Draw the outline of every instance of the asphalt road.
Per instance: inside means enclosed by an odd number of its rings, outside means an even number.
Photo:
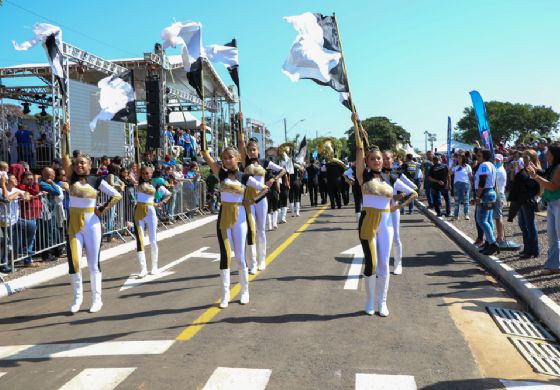
[[[404,245],[404,274],[391,277],[388,303],[391,315],[387,318],[365,316],[362,311],[365,297],[363,282],[352,290],[348,277],[353,259],[352,249],[358,244],[353,208],[338,210],[305,208],[300,218],[290,218],[289,223],[268,234],[269,258],[273,262],[250,283],[251,303],[245,306],[238,304],[238,296],[225,311],[216,309],[216,301],[220,295],[214,222],[160,243],[160,266],[172,265],[157,279],[121,289],[137,268],[134,252],[103,263],[104,284],[102,312],[88,314],[90,299],[89,283],[85,287],[85,299],[82,311],[72,316],[67,311],[72,297],[67,277],[0,300],[0,389],[236,389],[503,389],[501,379],[550,381],[552,377],[536,375],[486,313],[485,305],[524,308],[425,218],[418,214],[404,216],[401,229]]]

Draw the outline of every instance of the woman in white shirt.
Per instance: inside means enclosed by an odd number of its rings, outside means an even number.
[[[492,156],[490,150],[480,150],[477,155],[480,165],[475,176],[475,184],[477,211],[476,220],[483,230],[486,243],[485,248],[480,252],[486,255],[491,255],[499,251],[499,247],[494,236],[493,214],[493,210],[496,199],[496,193],[494,189],[496,178],[496,169],[491,160]]]
[[[463,204],[464,219],[469,220],[470,191],[471,183],[473,178],[472,169],[468,163],[465,155],[461,154],[459,157],[459,163],[452,168],[454,179],[455,206],[453,220],[458,220],[460,205]]]

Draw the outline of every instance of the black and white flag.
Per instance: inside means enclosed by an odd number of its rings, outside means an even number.
[[[297,156],[296,154],[295,162],[301,165],[303,165],[304,164],[307,153],[307,143],[305,135],[299,147],[299,149]]]
[[[347,77],[344,71],[344,64],[335,20],[333,16],[325,16],[321,14],[308,12],[300,15],[283,18],[295,28],[298,34],[293,44],[289,55],[283,66],[283,71],[293,82],[303,79],[310,79],[321,85],[328,86],[341,93],[349,93]]]
[[[63,65],[62,44],[62,32],[60,27],[45,23],[36,23],[33,29],[35,37],[32,39],[19,44],[13,40],[12,43],[15,49],[19,51],[28,50],[41,42],[44,49],[47,55],[49,64],[53,73],[56,77],[63,95],[66,95],[64,79],[66,79],[66,73]]]
[[[99,97],[99,103],[101,110],[90,123],[90,130],[94,131],[98,120],[111,121],[116,121],[132,123],[136,123],[136,98],[133,86],[134,84],[132,71],[129,71],[119,76],[114,75],[106,77],[99,81],[98,86],[100,88]]]
[[[195,90],[198,96],[202,99],[204,99],[203,90],[204,86],[202,73],[203,59],[204,58],[200,57],[191,64],[190,71],[187,72],[187,79],[189,83]]]
[[[239,79],[238,70],[239,64],[237,43],[235,39],[224,45],[210,45],[204,49],[208,59],[212,62],[221,63],[225,65],[230,75],[238,90],[238,95],[240,95]]]
[[[202,56],[206,56],[202,44],[202,24],[197,22],[177,22],[162,30],[161,37],[164,43],[163,48],[165,49],[170,46],[174,48],[179,47],[181,48],[181,54],[185,71],[189,72],[192,65]]]

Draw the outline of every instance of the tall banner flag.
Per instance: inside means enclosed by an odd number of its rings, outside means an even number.
[[[305,135],[300,145],[298,153],[296,156],[295,160],[298,164],[302,165],[304,164],[307,153],[307,144],[306,137]]]
[[[232,41],[223,45],[212,45],[205,47],[206,56],[211,62],[220,63],[225,65],[230,75],[238,90],[238,96],[240,96],[239,78],[238,71],[239,62],[238,57],[238,51],[236,39],[233,39]]]
[[[294,82],[303,79],[309,79],[323,86],[329,86],[339,93],[342,104],[351,110],[350,91],[345,68],[336,20],[334,16],[327,16],[317,13],[307,12],[301,15],[285,17],[283,18],[294,27],[298,34],[291,48],[289,55],[282,68],[283,72]]]
[[[482,144],[484,148],[490,150],[493,159],[494,155],[493,144],[489,126],[487,113],[485,105],[483,99],[478,91],[475,90],[470,92],[471,100],[472,98],[473,107],[477,120],[479,132],[481,138]]]
[[[136,108],[135,104],[136,98],[133,84],[134,86],[132,71],[128,71],[123,74],[118,76],[114,75],[109,76],[99,81],[98,86],[100,88],[99,99],[99,103],[101,110],[90,123],[90,130],[94,131],[98,120],[110,121],[108,120],[132,123],[136,123]]]
[[[448,115],[447,137],[447,153],[448,167],[451,167],[451,140],[452,124],[451,119]]]
[[[62,46],[62,32],[61,27],[45,23],[36,23],[33,29],[35,37],[32,39],[19,44],[13,40],[12,43],[15,49],[19,51],[23,51],[28,50],[41,42],[44,49],[47,55],[49,64],[53,73],[55,76],[60,87],[62,94],[66,95],[64,79],[66,79],[66,75],[62,60],[63,58],[61,50]]]
[[[195,90],[198,96],[204,101],[204,94],[203,87],[204,89],[203,80],[203,75],[202,71],[203,67],[202,61],[204,60],[200,57],[190,65],[190,69],[187,73],[187,79],[189,83]]]

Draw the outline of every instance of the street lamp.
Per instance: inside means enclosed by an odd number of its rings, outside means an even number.
[[[288,140],[287,137],[287,133],[291,130],[297,125],[302,122],[305,121],[305,117],[304,119],[301,119],[293,124],[290,128],[291,129],[287,129],[287,120],[288,119],[284,118],[284,124],[285,138],[285,142],[289,141]]]

